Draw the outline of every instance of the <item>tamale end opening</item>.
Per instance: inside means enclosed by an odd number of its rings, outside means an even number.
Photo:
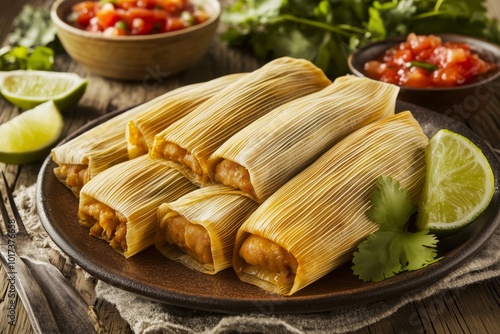
[[[78,194],[83,186],[89,181],[88,166],[80,164],[62,164],[53,170],[57,178],[62,182],[76,194]]]
[[[207,230],[202,226],[198,224],[194,224],[180,214],[174,214],[165,219],[160,222],[160,232],[161,234],[169,244],[177,246],[182,251],[190,256],[202,265],[213,265],[213,261],[210,236]]]
[[[194,155],[193,155],[188,151],[180,146],[174,143],[169,142],[165,142],[161,149],[163,156],[165,159],[174,161],[180,164],[185,166],[191,170],[197,175],[202,176],[203,172],[202,168],[200,164]]]
[[[127,220],[125,216],[119,212],[114,210],[108,206],[98,201],[94,200],[80,206],[78,213],[80,224],[90,228],[89,234],[92,236],[104,239],[116,250],[120,252],[123,252],[127,250],[127,242],[126,238],[127,230]]]
[[[220,182],[226,185],[234,187],[239,189],[255,198],[257,197],[255,193],[254,188],[251,182],[249,171],[243,166],[235,162],[225,159],[216,166],[215,176],[215,180]]]
[[[245,262],[241,270],[248,274],[253,275],[258,279],[266,281],[278,287],[280,290],[284,288],[288,290],[293,286],[298,267],[298,263],[295,257],[281,246],[270,240],[257,235],[249,234],[243,242],[238,252],[239,255]]]

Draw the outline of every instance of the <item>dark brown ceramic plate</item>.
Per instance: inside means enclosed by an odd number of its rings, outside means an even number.
[[[440,242],[441,251],[444,257],[441,261],[420,270],[405,273],[378,283],[364,283],[351,273],[350,262],[290,297],[271,295],[256,287],[240,281],[230,268],[214,276],[205,275],[189,269],[160,255],[153,247],[127,260],[113,250],[104,241],[88,236],[88,230],[78,225],[77,214],[78,201],[71,192],[57,180],[52,171],[56,164],[48,157],[43,165],[37,181],[37,206],[42,223],[50,236],[63,251],[84,269],[94,276],[116,287],[171,305],[194,309],[228,313],[250,312],[271,314],[316,312],[377,301],[424,287],[443,277],[479,250],[491,236],[500,223],[500,212],[499,183],[500,165],[491,149],[477,136],[459,123],[436,113],[402,102],[398,102],[397,110],[411,110],[429,137],[442,127],[466,135],[482,149],[494,169],[496,188],[492,202],[480,217],[459,234]],[[72,138],[117,114],[113,113],[84,126],[67,139]]]

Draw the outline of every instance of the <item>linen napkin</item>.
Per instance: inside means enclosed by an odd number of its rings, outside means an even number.
[[[96,284],[96,296],[115,305],[122,318],[126,320],[135,333],[146,334],[164,333],[187,334],[254,333],[306,333],[310,334],[331,333],[345,333],[363,328],[391,315],[406,304],[417,301],[449,289],[458,289],[473,283],[500,276],[500,228],[498,228],[492,237],[480,251],[462,265],[442,279],[417,291],[369,304],[338,309],[328,312],[308,314],[280,315],[267,314],[253,315],[227,315],[179,308],[155,302],[114,287],[101,281]],[[40,259],[49,259],[55,250],[72,263],[52,241],[43,228],[37,214],[35,202],[35,185],[18,189],[15,198],[22,218],[31,237]]]

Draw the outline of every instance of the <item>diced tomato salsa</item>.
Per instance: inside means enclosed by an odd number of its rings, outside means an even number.
[[[209,15],[202,7],[194,5],[187,0],[102,0],[100,1],[83,1],[74,5],[70,14],[67,18],[68,23],[77,28],[89,31],[94,32],[117,36],[124,35],[143,35],[167,32],[183,29],[195,25],[199,24],[209,19]]]
[[[365,72],[371,78],[406,87],[426,88],[435,87],[450,87],[468,84],[474,81],[480,76],[497,68],[497,64],[486,62],[473,52],[467,43],[443,42],[440,37],[432,35],[425,36],[412,33],[407,36],[407,40],[387,50],[381,59],[369,61],[364,65]]]

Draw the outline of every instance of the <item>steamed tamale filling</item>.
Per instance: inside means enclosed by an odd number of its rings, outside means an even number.
[[[101,238],[109,242],[112,247],[119,250],[126,250],[127,248],[126,238],[127,228],[127,219],[123,214],[98,201],[94,200],[87,203],[79,207],[78,215],[80,219],[80,223],[87,227],[90,227],[89,235]]]
[[[160,231],[168,243],[175,245],[181,250],[202,264],[213,264],[213,262],[210,237],[207,231],[203,226],[189,222],[186,218],[180,215],[174,215],[161,222],[160,227]]]
[[[273,284],[283,286],[293,284],[297,270],[298,264],[294,256],[279,245],[267,239],[254,234],[248,236],[242,244],[239,250],[239,256],[246,262],[246,266],[243,270],[248,273],[253,274],[262,279],[268,281]]]
[[[164,157],[168,160],[172,160],[177,162],[187,167],[191,170],[196,174],[201,176],[203,173],[201,166],[195,157],[190,152],[176,144],[167,142],[163,145],[162,152]]]
[[[54,171],[58,179],[64,180],[67,186],[71,188],[75,188],[79,191],[88,180],[88,166],[79,164],[62,164]]]
[[[256,196],[253,186],[250,179],[250,175],[247,169],[239,164],[229,160],[225,159],[217,165],[215,175],[215,179],[223,184],[237,188],[251,195]]]

